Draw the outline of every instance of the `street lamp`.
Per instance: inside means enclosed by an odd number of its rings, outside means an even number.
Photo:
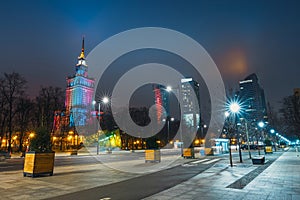
[[[167,92],[171,92],[172,91],[172,87],[171,86],[167,86],[166,89]]]
[[[245,121],[245,129],[247,140],[249,157],[251,159],[250,145],[249,138],[248,127],[247,123],[248,123],[246,119],[244,118],[240,118],[240,119]]]
[[[240,106],[237,102],[232,102],[229,106],[230,111],[235,114],[239,113],[241,107]]]
[[[258,124],[259,127],[262,128],[264,127],[264,122],[260,121]]]
[[[178,95],[177,94],[178,102],[178,108],[180,111],[180,104],[181,100],[180,93],[180,88],[179,86],[174,88],[171,86],[166,86],[166,90],[169,94],[169,102],[170,100],[170,92],[174,91],[173,92],[176,90],[176,91]],[[180,134],[181,146],[180,144],[181,152],[182,157],[183,155],[183,140],[182,131],[182,127],[180,124],[180,131],[179,129]]]
[[[229,111],[225,112],[225,117],[229,117],[231,113],[232,114],[234,115],[234,129],[235,131],[236,119],[237,119],[236,116],[239,112],[240,114],[241,107],[239,103],[234,101],[229,104]],[[241,164],[243,162],[242,160],[242,156],[240,144],[240,139],[239,134],[238,132],[237,136],[239,152],[239,156]],[[232,168],[232,162],[231,145],[231,137],[230,139],[230,146],[229,150],[230,156],[230,162]]]
[[[208,128],[207,127],[207,125],[205,124],[202,125],[201,123],[201,138],[199,139],[203,139],[204,137],[204,129]]]
[[[231,146],[231,138],[229,135],[229,154],[230,166],[233,167],[232,157]],[[230,114],[227,110],[224,114],[226,118],[228,118]]]
[[[265,125],[266,124],[262,121],[261,120],[258,124],[258,126],[261,128],[262,134],[263,137],[263,129]],[[258,152],[259,155],[261,155],[260,151],[260,147],[258,143],[258,138],[257,138]]]
[[[102,101],[105,105],[106,104],[109,102],[109,98],[107,97],[103,97]]]
[[[100,127],[101,111],[101,103],[105,104],[109,103],[109,99],[108,97],[104,97],[101,99],[102,100],[98,102],[98,113],[97,115],[99,120],[98,124],[97,137],[97,155],[99,155],[99,135]],[[94,106],[97,103],[94,99],[93,104]]]
[[[172,117],[167,117],[167,119],[164,119],[162,120],[167,122],[167,145],[170,141],[170,124],[171,120],[172,122],[176,119]]]

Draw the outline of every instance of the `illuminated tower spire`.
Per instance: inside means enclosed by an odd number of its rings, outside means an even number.
[[[84,35],[82,38],[82,47],[80,55],[78,58],[78,62],[76,66],[76,75],[80,75],[86,77],[87,77],[87,70],[88,72],[87,66],[88,68],[86,61],[85,56],[84,52],[85,54],[84,41]]]
[[[85,59],[84,50],[84,35],[82,38],[82,47],[80,57],[79,55],[78,59]]]
[[[85,53],[84,42],[84,36],[82,39],[82,47],[81,52],[79,57],[78,55],[78,61],[75,67],[76,71],[74,75],[67,78],[66,99],[65,103],[66,107],[66,111],[69,115],[70,125],[80,126],[84,125],[88,122],[90,114],[90,109],[92,108],[92,104],[94,89],[94,84],[95,80],[89,77],[88,76],[88,68],[87,61],[84,54]]]

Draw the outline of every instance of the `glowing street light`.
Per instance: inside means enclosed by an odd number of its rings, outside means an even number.
[[[273,130],[272,128],[270,131],[271,134],[274,134],[275,132],[274,128]]]
[[[260,121],[258,124],[259,127],[262,128],[265,126],[264,122]]]
[[[163,119],[164,122],[167,122],[167,143],[171,142],[170,141],[170,122],[172,122],[176,119],[172,117],[167,117],[167,119]]]
[[[103,97],[102,101],[105,105],[106,104],[109,102],[109,98],[107,97]]]
[[[98,102],[98,113],[99,121],[98,125],[97,138],[97,155],[99,155],[99,135],[100,123],[101,107],[101,103],[105,104],[109,103],[109,98],[105,96],[105,97],[102,98],[100,102]],[[92,102],[94,106],[95,105],[96,105],[97,102],[95,100]]]
[[[230,104],[229,107],[230,111],[233,113],[239,113],[241,107],[240,106],[237,102],[234,102]]]
[[[171,86],[167,86],[166,89],[167,92],[171,92],[172,91],[172,87]]]
[[[234,114],[235,119],[234,123],[236,123],[236,116],[239,112],[240,114],[241,107],[239,103],[235,101],[231,102],[230,103],[228,107],[229,107],[229,111],[226,111],[225,113],[225,117],[229,117],[231,115],[229,114]],[[243,162],[242,159],[242,155],[241,151],[240,142],[239,133],[237,134],[238,138],[237,137],[238,141],[239,155],[240,160],[241,164]],[[231,151],[229,151],[230,157],[230,164],[232,168],[232,162],[231,145],[231,138],[230,140],[230,146],[229,150]]]
[[[262,130],[262,135],[264,135],[263,130],[263,129],[265,125],[266,124],[262,121],[261,120],[258,124],[258,125]],[[260,151],[260,147],[258,143],[258,138],[257,140],[258,150],[258,154],[261,155]]]

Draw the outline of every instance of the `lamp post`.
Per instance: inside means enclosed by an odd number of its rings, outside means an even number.
[[[169,117],[169,116],[165,119],[162,120],[167,122],[167,144],[169,144],[170,140],[170,124],[171,120],[173,122],[175,119],[173,117]]]
[[[246,119],[244,118],[240,118],[240,119],[245,121],[245,129],[247,140],[247,144],[249,156],[250,160],[251,159],[250,144],[249,139],[248,126],[247,122],[248,123]]]
[[[205,138],[204,137],[204,129],[208,128],[207,127],[207,125],[205,124],[202,125],[201,123],[201,139]]]
[[[101,111],[101,103],[106,104],[109,102],[109,98],[107,97],[103,97],[101,101],[98,102],[98,113],[97,115],[99,120],[98,124],[97,137],[97,148],[96,152],[97,150],[97,155],[99,155],[99,135],[100,127]],[[93,104],[94,105],[97,103],[94,99]]]
[[[171,92],[175,90],[177,90],[178,94],[177,98],[178,97],[177,101],[178,99],[178,107],[180,111],[181,98],[180,94],[181,94],[180,90],[180,86],[179,86],[175,88],[170,87],[172,86],[168,86],[167,85],[166,90],[170,95],[170,91]],[[182,130],[182,126],[180,125],[180,136],[181,146],[180,144],[181,152],[181,156],[183,156],[183,141]],[[180,117],[180,113],[179,115],[179,119],[181,122]],[[169,99],[170,101],[170,98]]]
[[[260,121],[258,124],[258,125],[261,129],[262,134],[263,136],[263,129],[265,125],[264,122]],[[260,151],[260,147],[258,143],[258,139],[257,141],[258,149],[258,154],[261,155]]]
[[[275,152],[277,151],[276,146],[276,136],[274,136],[275,132],[275,130],[273,129],[271,129],[270,132],[272,135],[272,139],[274,142],[274,144],[273,144]]]
[[[232,157],[231,146],[231,138],[229,135],[229,154],[230,166],[233,167]],[[230,115],[231,114],[227,111],[224,113],[226,118],[228,118]]]
[[[226,112],[225,115],[226,116],[228,117],[231,113],[232,114],[234,115],[234,132],[236,128],[236,119],[237,119],[236,115],[240,112],[241,108],[238,102],[231,102],[229,105],[229,112]],[[239,158],[241,163],[243,162],[242,160],[242,156],[240,144],[240,139],[239,134],[238,132],[237,136],[239,152]],[[232,168],[232,163],[231,146],[231,140],[230,143],[230,162]]]

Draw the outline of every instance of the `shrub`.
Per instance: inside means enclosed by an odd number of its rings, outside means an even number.
[[[41,152],[52,152],[52,151],[51,139],[50,132],[48,132],[46,128],[40,127],[36,129],[34,137],[30,140],[30,145],[29,149],[30,151]]]

